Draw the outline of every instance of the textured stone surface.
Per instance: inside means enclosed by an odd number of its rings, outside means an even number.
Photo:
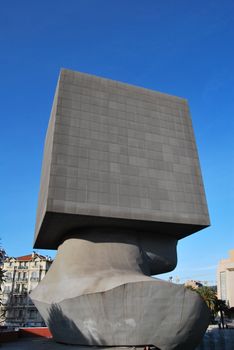
[[[62,69],[58,83],[46,138],[35,237],[35,248],[56,248],[64,235],[73,228],[96,225],[139,227],[152,232],[156,231],[171,233],[180,238],[209,225],[209,220],[196,147],[187,103],[184,99],[133,86],[77,72]]]
[[[51,268],[43,280],[31,294],[33,300],[47,324],[53,336],[56,341],[71,344],[110,346],[153,345],[162,350],[170,350],[177,349],[186,350],[193,349],[201,341],[209,322],[209,312],[207,306],[197,293],[186,289],[182,286],[149,277],[155,266],[162,272],[170,271],[176,264],[176,244],[174,239],[169,237],[158,240],[152,240],[130,232],[108,232],[90,232],[80,233],[68,239],[59,247],[57,256]]]

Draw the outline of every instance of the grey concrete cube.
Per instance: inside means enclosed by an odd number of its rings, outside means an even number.
[[[209,225],[209,219],[198,157],[188,105],[185,99],[130,85],[86,74],[63,69],[60,73],[46,137],[35,234],[35,248],[56,249],[67,234],[80,227],[105,226],[132,228],[143,233],[148,232],[173,235],[180,239]]]

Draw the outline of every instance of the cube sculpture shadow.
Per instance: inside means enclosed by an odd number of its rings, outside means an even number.
[[[208,325],[209,313],[205,304],[198,294],[175,284],[152,278],[153,275],[173,270],[177,262],[176,246],[178,240],[208,226],[209,218],[197,152],[187,103],[184,99],[118,82],[64,69],[60,73],[46,137],[35,236],[35,248],[58,249],[58,254],[50,270],[31,296],[50,329],[56,341],[73,344],[111,346],[154,345],[163,350],[176,349],[194,349],[201,339]]]

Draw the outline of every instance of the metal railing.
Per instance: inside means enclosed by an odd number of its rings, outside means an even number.
[[[15,289],[13,290],[13,294],[21,294],[23,292],[19,291],[21,290]]]
[[[15,280],[17,282],[28,282],[28,278],[25,278],[21,277]]]
[[[19,267],[15,267],[18,269],[28,269],[28,266],[17,266]]]

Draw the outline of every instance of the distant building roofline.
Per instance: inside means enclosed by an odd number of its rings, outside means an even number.
[[[36,259],[37,258],[44,260],[48,260],[51,261],[52,259],[50,257],[38,254],[38,253],[33,252],[33,253],[21,256],[15,257],[7,257],[6,261],[7,260],[15,259],[13,260],[18,261],[31,261]]]

